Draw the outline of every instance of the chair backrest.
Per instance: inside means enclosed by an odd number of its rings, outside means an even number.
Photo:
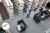
[[[19,19],[18,24],[19,24],[25,21],[22,20],[24,19],[20,20]]]

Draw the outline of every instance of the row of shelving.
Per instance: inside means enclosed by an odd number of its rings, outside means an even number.
[[[9,0],[2,0],[3,3],[8,13],[10,18],[13,18],[14,17],[14,13],[12,12],[14,12],[13,7],[13,5],[11,1]]]
[[[16,0],[12,1],[15,3],[13,4],[11,1],[12,0],[2,0],[3,3],[8,13],[10,18],[14,18],[14,11],[15,13],[14,8],[14,4],[15,4],[16,12],[17,10],[18,15],[22,15],[24,11],[28,12],[32,9],[39,8],[37,6],[39,5],[40,8],[41,6],[45,1],[47,3],[49,1],[45,0],[37,0],[39,1],[35,0]]]
[[[14,5],[15,3],[15,8],[17,9],[17,13],[20,15],[22,15],[24,11],[28,11],[32,8],[31,7],[33,0],[27,0],[26,2],[22,0],[14,0],[14,2],[14,4],[12,3],[11,0],[1,0],[4,5],[6,9],[8,14],[9,14],[9,18],[14,18],[14,11],[15,13],[13,6],[14,8]],[[27,5],[27,7],[23,7],[26,5]],[[27,10],[22,10],[25,8]]]
[[[21,16],[24,11],[29,11],[31,8],[33,1],[34,0],[14,0],[15,4],[16,7],[19,13],[19,16],[21,13]],[[27,6],[26,7],[26,5],[27,5]]]

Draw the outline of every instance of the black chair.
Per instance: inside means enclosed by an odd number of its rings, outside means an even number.
[[[19,32],[23,32],[26,28],[28,26],[24,23],[23,18],[21,21],[20,19],[17,23],[17,25],[20,25],[20,29],[22,30],[19,31],[18,29]],[[18,28],[18,27],[17,26],[17,28]]]
[[[41,19],[39,17],[39,13],[36,13],[33,18],[36,23],[40,23]]]
[[[41,11],[40,13],[36,13],[33,18],[36,23],[38,23],[42,20],[44,20],[50,16],[49,12],[45,11]]]
[[[49,1],[46,5],[47,8],[50,8],[50,3]]]
[[[45,11],[42,11],[40,15],[38,16],[42,19],[40,20],[44,20],[50,16],[49,12]],[[41,17],[42,15],[43,17],[44,18]]]

